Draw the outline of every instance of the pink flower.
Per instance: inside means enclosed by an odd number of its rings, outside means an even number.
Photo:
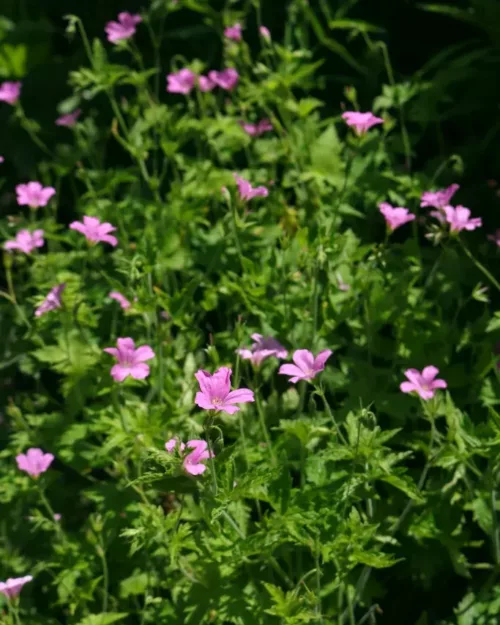
[[[389,230],[392,231],[408,222],[413,221],[417,217],[406,208],[398,207],[392,207],[388,202],[384,202],[379,205],[379,209],[386,221]]]
[[[460,188],[458,184],[453,184],[447,188],[433,192],[429,191],[423,193],[421,199],[420,207],[431,207],[439,209],[442,209],[449,204],[452,197],[456,192]]]
[[[449,205],[442,207],[446,217],[446,221],[450,224],[450,232],[458,232],[464,229],[470,231],[482,226],[482,222],[481,218],[474,218],[470,219],[471,211],[467,208],[460,205],[453,207]]]
[[[218,86],[226,90],[232,90],[237,84],[239,79],[239,75],[236,69],[232,68],[228,68],[220,72],[213,70],[209,72],[209,79]]]
[[[241,41],[242,37],[242,28],[241,24],[237,23],[230,27],[227,27],[224,32],[224,36],[227,38],[237,42]]]
[[[191,475],[199,475],[205,472],[207,466],[202,462],[214,456],[210,454],[206,441],[195,439],[189,441],[185,444],[174,438],[168,441],[165,445],[166,450],[172,454],[177,447],[182,455],[186,448],[192,450],[191,452],[184,456],[183,463],[184,470]]]
[[[51,453],[44,454],[42,450],[38,448],[30,448],[26,454],[20,454],[15,458],[19,469],[26,472],[33,477],[36,478],[41,474],[47,471],[54,459],[54,457]]]
[[[341,277],[339,277],[337,283],[339,290],[346,292],[350,290],[351,288],[351,286],[343,281]]]
[[[7,241],[4,245],[4,249],[9,250],[14,250],[16,249],[27,254],[31,253],[36,248],[44,246],[44,231],[40,229],[33,231],[33,233],[25,229],[18,231],[15,239]]]
[[[267,188],[263,186],[253,188],[250,182],[242,178],[234,172],[233,174],[234,178],[237,183],[240,199],[243,201],[248,201],[258,196],[263,197],[267,197],[269,193]]]
[[[261,26],[259,29],[259,32],[261,36],[265,39],[270,40],[271,38],[271,33],[269,29],[265,26]]]
[[[110,298],[116,300],[120,305],[123,310],[125,310],[129,309],[132,305],[130,301],[125,298],[120,292],[116,291],[111,291],[108,295]]]
[[[244,131],[249,135],[253,137],[258,137],[265,133],[273,130],[273,126],[269,120],[270,119],[264,119],[255,124],[240,122],[240,124]]]
[[[177,93],[187,95],[190,93],[194,86],[196,77],[192,71],[188,69],[182,69],[178,72],[167,75],[167,82],[168,82],[166,90],[170,93]]]
[[[41,183],[36,181],[25,184],[20,184],[16,186],[17,203],[20,206],[26,205],[33,209],[46,206],[52,197],[56,194],[56,190],[52,187],[43,187]]]
[[[128,39],[134,35],[136,31],[136,25],[142,21],[142,18],[138,15],[131,14],[127,12],[121,12],[118,16],[118,21],[111,21],[106,24],[105,30],[109,42],[115,43],[119,41]]]
[[[5,82],[0,85],[0,101],[2,101],[12,105],[16,104],[20,96],[22,84],[21,82]]]
[[[230,381],[232,373],[231,369],[226,367],[222,367],[212,375],[206,371],[200,369],[195,375],[201,390],[196,394],[195,401],[196,405],[204,409],[209,410],[222,411],[232,415],[241,409],[233,404],[254,402],[254,394],[251,390],[244,388],[232,391],[230,391]]]
[[[435,379],[439,372],[437,368],[433,366],[428,366],[423,369],[421,373],[415,369],[407,369],[404,373],[408,380],[400,384],[400,390],[405,393],[416,392],[422,399],[427,400],[435,396],[435,389],[443,388],[447,388],[447,382],[441,379]]]
[[[5,159],[4,158],[3,156],[0,156],[0,163],[3,163]]]
[[[208,92],[213,90],[214,89],[216,85],[209,77],[202,75],[201,74],[198,78],[198,84],[200,91],[204,92]]]
[[[373,126],[379,124],[384,124],[384,119],[377,117],[370,112],[363,113],[351,111],[342,114],[342,117],[349,127],[354,127],[356,134],[360,135],[364,134]]]
[[[293,360],[295,364],[285,364],[280,367],[279,374],[292,376],[289,381],[294,384],[301,380],[311,380],[320,372],[324,370],[326,362],[332,354],[332,350],[327,350],[321,351],[316,357],[308,350],[302,349],[296,351],[293,355]]]
[[[55,513],[53,517],[54,519],[54,521],[58,522],[62,519],[62,515],[59,513]]]
[[[44,301],[39,305],[35,311],[35,316],[39,317],[48,312],[56,309],[62,306],[61,296],[66,286],[65,282],[52,288],[46,297]]]
[[[22,589],[25,584],[31,582],[33,579],[32,575],[19,578],[10,578],[5,582],[0,582],[0,593],[4,595],[7,599],[11,599],[17,597],[20,593]]]
[[[155,354],[151,347],[147,345],[135,348],[135,341],[131,338],[117,338],[117,348],[105,348],[103,351],[110,354],[116,358],[118,363],[111,368],[111,375],[115,381],[121,382],[130,376],[136,379],[144,379],[150,374],[150,367],[143,362],[154,358]]]
[[[77,109],[72,112],[61,116],[55,121],[56,125],[64,127],[72,127],[76,125],[78,119],[81,114],[81,109]]]
[[[97,217],[84,216],[82,222],[75,221],[70,224],[69,228],[77,231],[84,235],[89,242],[106,242],[115,247],[118,243],[117,238],[109,233],[116,231],[116,228],[107,222],[101,223]]]
[[[263,337],[261,334],[255,333],[250,336],[254,342],[249,349],[244,348],[236,350],[241,358],[249,360],[255,365],[260,365],[263,360],[271,356],[283,359],[287,358],[288,354],[287,350],[275,339],[271,337]]]
[[[497,246],[500,246],[500,229],[497,229],[494,234],[490,234],[487,238],[495,243],[496,243]]]

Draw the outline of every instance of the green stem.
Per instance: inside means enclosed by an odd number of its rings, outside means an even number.
[[[348,444],[346,439],[342,433],[338,424],[329,405],[322,387],[321,384],[316,389],[318,393],[323,400],[324,405],[325,409],[335,428],[338,438],[344,445]]]
[[[108,610],[109,586],[109,570],[107,562],[106,554],[104,546],[102,539],[101,533],[99,533],[98,536],[99,543],[97,551],[102,563],[103,573],[103,582],[104,586],[103,590],[102,613],[106,613]]]
[[[212,478],[212,487],[214,496],[216,496],[218,491],[217,479],[216,475],[213,450],[211,441],[210,436],[209,428],[209,424],[206,422],[204,426],[205,436],[210,456],[209,461],[209,465]],[[211,422],[211,416],[207,419]]]
[[[496,288],[500,292],[500,284],[493,276],[474,256],[459,237],[459,242],[462,248],[466,254],[469,258],[475,265],[488,279]]]

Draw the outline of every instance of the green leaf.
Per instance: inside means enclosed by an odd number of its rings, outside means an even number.
[[[102,613],[100,614],[90,615],[78,623],[77,625],[109,625],[123,619],[129,615],[126,613]]]

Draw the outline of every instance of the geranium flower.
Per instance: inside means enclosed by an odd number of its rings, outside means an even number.
[[[496,243],[497,246],[500,246],[500,229],[497,229],[494,234],[490,234],[487,238],[495,243]]]
[[[155,357],[155,353],[149,345],[140,346],[136,350],[134,339],[127,337],[117,339],[117,348],[112,347],[106,348],[103,351],[110,354],[116,358],[118,362],[111,368],[111,375],[115,381],[121,382],[130,376],[136,379],[144,379],[150,374],[150,367],[144,362]]]
[[[70,113],[65,114],[56,119],[55,124],[62,127],[72,127],[76,125],[78,119],[81,114],[81,109],[77,109]]]
[[[250,336],[254,342],[250,348],[243,348],[236,350],[242,359],[250,360],[255,365],[260,365],[262,361],[271,356],[281,359],[287,358],[288,354],[287,350],[275,339],[271,337],[263,337],[261,334],[255,333]]]
[[[131,14],[127,12],[121,12],[118,16],[118,21],[111,21],[106,24],[105,29],[108,39],[111,43],[115,43],[121,40],[125,40],[130,38],[135,34],[137,25],[142,21],[142,16]]]
[[[261,26],[259,29],[259,32],[261,36],[265,39],[270,40],[271,38],[271,33],[269,29],[265,26]]]
[[[9,104],[12,105],[16,104],[19,99],[21,91],[22,83],[20,82],[3,82],[0,86],[0,100]]]
[[[177,93],[187,95],[191,92],[195,84],[196,75],[190,70],[185,68],[176,73],[167,74],[167,92],[172,93]]]
[[[427,400],[435,396],[435,389],[447,388],[447,384],[445,380],[441,379],[435,379],[439,372],[437,368],[433,366],[427,366],[420,372],[415,369],[409,369],[404,372],[405,375],[409,381],[405,381],[400,384],[400,388],[402,392],[407,393],[416,392],[422,399]]]
[[[201,390],[195,395],[195,403],[200,407],[207,410],[223,411],[229,414],[233,414],[241,409],[234,404],[246,403],[254,401],[254,394],[251,390],[244,388],[232,391],[230,389],[230,381],[232,373],[231,369],[226,367],[222,367],[212,375],[205,370],[199,370],[195,375]]]
[[[383,119],[375,116],[370,112],[363,113],[351,111],[342,114],[342,117],[348,126],[355,129],[356,134],[361,135],[366,133],[369,129],[375,125],[384,123]]]
[[[244,131],[249,135],[253,137],[258,137],[265,133],[273,130],[273,126],[269,120],[270,119],[263,119],[256,124],[240,122],[240,124]]]
[[[237,173],[233,173],[234,178],[237,183],[240,199],[243,201],[248,201],[256,197],[267,197],[269,193],[268,189],[263,186],[255,187],[257,188],[252,187],[251,183],[245,179],[241,178]]]
[[[224,89],[229,91],[235,88],[237,84],[239,79],[239,75],[237,70],[233,68],[228,68],[220,72],[213,70],[209,72],[209,79],[218,86]]]
[[[33,577],[29,575],[19,578],[9,578],[4,582],[0,582],[0,593],[4,595],[7,599],[11,599],[17,597],[20,593],[24,585],[32,581]]]
[[[295,364],[287,364],[281,365],[278,373],[282,375],[287,375],[292,376],[289,381],[294,384],[301,380],[311,380],[320,372],[324,370],[326,362],[332,354],[332,350],[327,350],[321,351],[316,357],[308,350],[302,349],[296,351],[293,355],[293,360]]]
[[[458,232],[464,229],[470,231],[482,226],[482,222],[481,218],[474,218],[470,219],[471,211],[467,208],[460,205],[455,207],[449,206],[444,206],[442,210],[443,210],[447,221],[450,225],[450,232]]]
[[[40,229],[33,231],[33,233],[25,229],[18,231],[14,240],[7,241],[4,245],[4,249],[9,250],[18,250],[27,254],[29,254],[36,248],[44,246],[44,230]]]
[[[3,156],[0,156],[0,164],[4,162],[4,160],[5,160]]]
[[[408,222],[413,221],[417,217],[406,208],[400,207],[392,207],[388,202],[384,202],[379,205],[379,209],[386,221],[388,228],[392,231]]]
[[[56,193],[55,187],[43,187],[41,183],[36,181],[25,184],[20,184],[16,186],[17,203],[20,206],[26,205],[33,209],[46,206],[50,200]]]
[[[448,188],[439,190],[434,192],[432,191],[427,191],[422,194],[420,207],[430,207],[440,209],[442,209],[449,204],[452,197],[460,187],[458,184],[451,184]]]
[[[232,26],[228,27],[224,30],[224,36],[229,39],[237,42],[241,41],[242,37],[242,28],[241,24],[237,23]]]
[[[26,472],[33,477],[36,478],[41,474],[47,471],[54,459],[53,455],[49,453],[45,454],[40,448],[30,448],[26,454],[20,454],[16,456],[16,461],[19,469]]]
[[[119,303],[122,309],[126,310],[130,308],[132,304],[131,303],[131,302],[124,297],[120,292],[116,291],[112,291],[107,295],[112,299],[113,299]]]
[[[183,467],[186,472],[192,475],[199,475],[205,472],[207,467],[203,462],[214,456],[208,449],[207,441],[195,439],[189,441],[185,444],[181,442],[178,439],[174,438],[168,441],[165,445],[166,450],[170,453],[174,452],[177,447],[181,454],[187,449],[192,450],[183,459]]]
[[[48,312],[56,309],[62,306],[61,296],[66,286],[65,282],[52,288],[42,303],[36,308],[35,312],[35,316],[39,317]]]
[[[202,75],[201,74],[198,78],[198,84],[200,91],[204,92],[208,92],[213,90],[216,86],[216,85],[209,77]]]
[[[100,242],[106,242],[115,247],[118,243],[117,238],[109,233],[116,231],[116,228],[107,222],[101,223],[99,219],[95,217],[83,216],[83,222],[73,221],[68,228],[78,231],[86,237],[88,241],[93,243]]]

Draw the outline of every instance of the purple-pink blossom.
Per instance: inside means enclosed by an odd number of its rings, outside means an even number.
[[[54,459],[53,455],[49,453],[45,454],[40,448],[31,448],[24,454],[20,454],[16,456],[17,465],[20,470],[24,471],[36,479],[41,474],[47,471]]]
[[[221,88],[230,91],[235,88],[237,84],[239,79],[239,75],[237,70],[233,68],[227,68],[220,72],[215,70],[210,71],[208,76],[211,81]]]
[[[30,254],[35,248],[43,247],[44,243],[44,230],[38,229],[31,232],[26,229],[21,229],[16,235],[15,239],[7,241],[4,245],[4,249],[9,250],[18,250],[26,254]]]
[[[250,360],[255,365],[261,365],[262,361],[269,357],[274,356],[279,359],[283,359],[287,358],[288,354],[287,350],[275,339],[271,337],[264,337],[261,334],[255,333],[250,336],[254,342],[250,348],[243,348],[236,350],[242,359]]]
[[[19,99],[21,91],[22,83],[20,82],[7,82],[0,83],[0,100],[9,104],[12,105],[16,104]]]
[[[135,348],[135,342],[131,337],[117,338],[117,348],[112,347],[106,348],[103,351],[110,354],[116,358],[118,362],[111,368],[111,375],[115,381],[121,382],[130,376],[136,379],[144,379],[150,374],[150,367],[144,362],[154,358],[155,354],[151,347],[147,345]]]
[[[118,302],[123,310],[126,310],[130,308],[132,304],[131,303],[128,299],[119,292],[117,291],[113,291],[108,294],[108,296],[112,299],[113,299]]]
[[[118,21],[111,21],[106,24],[105,30],[109,42],[115,43],[121,40],[125,40],[130,38],[135,34],[137,25],[142,21],[142,17],[138,15],[127,13],[129,12],[121,12],[118,16]]]
[[[289,381],[294,384],[301,380],[311,380],[320,372],[324,370],[326,362],[332,354],[332,350],[322,350],[316,357],[308,350],[302,349],[294,352],[293,357],[294,364],[287,364],[281,365],[278,374],[291,376]]]
[[[242,37],[242,28],[241,24],[237,23],[232,26],[227,27],[224,31],[224,36],[229,39],[237,42],[241,41]]]
[[[0,582],[0,594],[3,594],[7,599],[11,599],[17,597],[20,593],[22,589],[25,584],[31,582],[34,578],[30,575],[18,578],[9,578],[4,582]]]
[[[400,384],[400,390],[405,393],[416,392],[422,399],[427,400],[435,396],[435,389],[442,389],[447,388],[447,384],[445,380],[436,378],[440,371],[434,366],[427,366],[420,372],[415,369],[407,369],[404,373],[408,381],[405,381]]]
[[[17,202],[19,206],[28,206],[33,209],[46,206],[50,200],[56,193],[55,187],[43,187],[41,183],[37,181],[33,181],[25,184],[20,184],[16,186]]]
[[[4,162],[4,160],[5,160],[3,156],[0,156],[0,164]]]
[[[460,187],[458,184],[451,184],[448,188],[435,191],[427,191],[422,194],[420,207],[430,207],[438,209],[442,209],[449,204],[451,199]]]
[[[487,238],[492,241],[498,246],[500,246],[500,229],[497,229],[494,234],[490,234]]]
[[[366,133],[369,129],[375,125],[384,123],[383,119],[375,116],[372,112],[367,112],[363,113],[359,112],[351,111],[342,114],[342,117],[348,126],[355,129],[356,134],[361,135]]]
[[[216,86],[216,85],[208,76],[200,75],[198,78],[198,86],[201,92],[208,92],[213,90]]]
[[[269,29],[265,26],[261,26],[259,29],[259,32],[261,36],[265,39],[270,40],[271,38],[271,33]]]
[[[263,119],[256,124],[240,122],[242,129],[250,136],[254,137],[258,137],[265,133],[273,130],[273,126],[269,119]]]
[[[238,190],[241,201],[248,201],[256,197],[267,197],[269,193],[268,189],[264,186],[252,187],[251,183],[247,180],[241,177],[237,174],[233,173],[234,178],[238,186]]]
[[[384,202],[379,205],[379,209],[385,220],[390,231],[392,231],[408,222],[412,221],[417,217],[406,208],[400,207],[392,207],[388,202]]]
[[[207,467],[204,462],[215,455],[208,450],[207,441],[196,439],[191,440],[184,444],[176,438],[172,438],[165,445],[166,450],[170,453],[172,453],[177,449],[183,457],[183,467],[186,472],[192,475],[199,475],[204,473]],[[186,449],[191,451],[184,455]]]
[[[81,109],[77,109],[70,113],[65,114],[56,119],[55,124],[62,127],[72,127],[76,125],[78,119],[81,114]]]
[[[172,93],[177,93],[185,95],[189,94],[195,85],[196,75],[190,69],[185,68],[175,73],[171,73],[167,75],[167,92]]]
[[[117,238],[109,233],[116,231],[116,228],[107,222],[101,223],[98,218],[89,216],[83,216],[83,222],[73,221],[68,228],[78,231],[86,237],[88,241],[93,243],[102,242],[106,242],[115,247],[118,243]]]
[[[66,286],[65,282],[52,288],[42,303],[36,308],[35,312],[35,316],[39,317],[48,312],[57,309],[62,306],[61,296]]]
[[[231,380],[232,370],[226,367],[222,367],[212,375],[205,370],[199,370],[195,375],[200,387],[200,391],[195,395],[195,403],[200,407],[207,410],[223,411],[229,414],[233,414],[241,409],[234,404],[246,403],[254,401],[254,393],[250,390],[246,388],[231,391]]]
[[[482,226],[482,222],[481,218],[470,218],[471,213],[470,209],[460,205],[453,207],[448,205],[443,207],[446,220],[450,225],[450,232],[458,232],[464,229],[470,231]]]

